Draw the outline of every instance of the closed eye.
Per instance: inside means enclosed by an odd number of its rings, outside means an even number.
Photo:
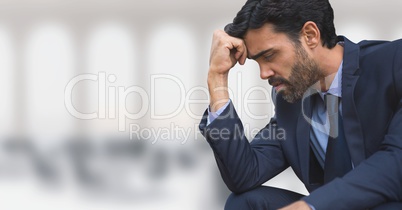
[[[263,57],[265,61],[271,61],[274,56],[274,53],[270,53],[263,56]]]

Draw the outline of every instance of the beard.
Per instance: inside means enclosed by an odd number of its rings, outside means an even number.
[[[322,78],[325,78],[317,63],[309,57],[307,53],[301,45],[296,44],[295,49],[296,56],[296,60],[291,70],[290,76],[288,80],[282,77],[273,77],[269,79],[269,84],[283,84],[285,88],[281,89],[278,94],[282,95],[283,99],[290,103],[293,103],[297,100],[301,99],[306,91],[313,85]]]

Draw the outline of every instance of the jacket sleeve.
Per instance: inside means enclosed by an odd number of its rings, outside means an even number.
[[[271,135],[276,132],[277,127],[275,118],[272,118],[269,124],[256,135],[250,144],[244,134],[244,129],[241,121],[238,116],[232,103],[230,103],[220,116],[217,117],[212,123],[207,126],[207,122],[208,112],[206,111],[200,125],[200,130],[210,145],[212,149],[223,180],[231,191],[235,193],[241,193],[252,189],[261,185],[288,167],[288,164],[283,154],[279,141],[284,140]]]

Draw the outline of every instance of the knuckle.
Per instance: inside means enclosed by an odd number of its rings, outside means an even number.
[[[222,37],[222,35],[223,31],[219,29],[218,29],[214,31],[213,36],[216,37]]]

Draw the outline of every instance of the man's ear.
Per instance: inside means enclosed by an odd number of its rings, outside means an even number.
[[[313,49],[320,45],[321,43],[320,31],[318,27],[315,23],[311,21],[307,21],[302,28],[301,33],[301,38],[310,49]]]

